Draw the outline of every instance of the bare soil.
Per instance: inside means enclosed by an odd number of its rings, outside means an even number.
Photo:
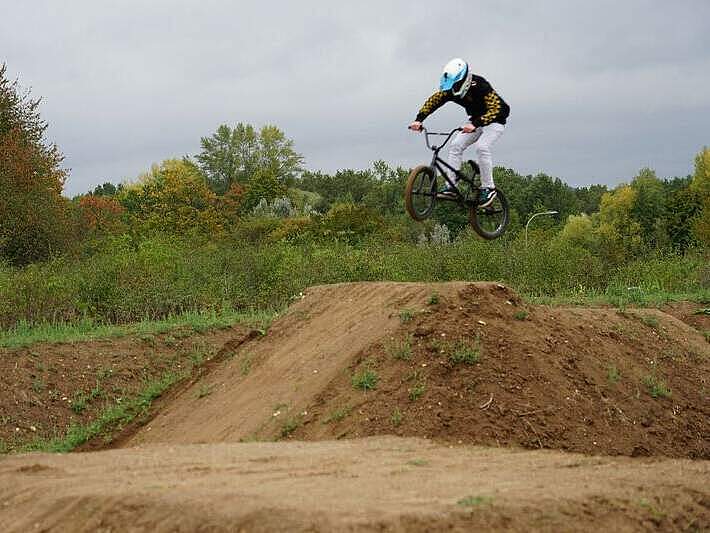
[[[587,456],[548,451],[522,451],[461,446],[449,447],[419,439],[381,438],[340,441],[148,446],[86,454],[13,456],[0,461],[0,530],[7,532],[46,531],[435,531],[600,531],[703,531],[710,527],[710,462],[674,459],[654,460]]]
[[[12,450],[29,442],[61,436],[70,425],[91,423],[106,406],[117,404],[135,395],[148,383],[159,378],[166,372],[184,373],[190,376],[204,371],[203,365],[209,360],[230,355],[225,348],[249,336],[250,332],[245,327],[234,327],[197,333],[190,328],[180,328],[164,334],[133,336],[86,342],[62,343],[42,343],[19,349],[0,349],[0,441],[7,449]]]
[[[704,323],[683,306],[672,307],[673,315],[658,310],[568,309],[528,305],[502,284],[462,283],[345,283],[311,288],[262,336],[238,327],[201,336],[133,338],[69,345],[45,345],[0,354],[0,403],[3,438],[21,431],[49,435],[74,422],[89,422],[105,403],[139,390],[144,380],[192,364],[190,376],[160,398],[149,415],[123,429],[107,450],[81,454],[0,456],[0,531],[332,531],[530,530],[699,531],[710,529],[710,403],[710,346],[702,334]],[[71,407],[77,390],[88,396],[97,385],[107,395],[94,397],[79,414]],[[97,450],[106,447],[103,438],[83,448]]]

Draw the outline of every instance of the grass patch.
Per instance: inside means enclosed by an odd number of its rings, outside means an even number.
[[[646,387],[650,395],[654,398],[666,398],[671,396],[671,391],[667,386],[664,380],[652,375],[648,375],[641,380]]]
[[[31,386],[33,391],[38,394],[42,392],[46,387],[46,385],[42,379],[40,378],[35,378],[33,381]]]
[[[330,413],[328,417],[324,419],[323,423],[328,424],[334,422],[339,422],[345,419],[352,411],[352,406],[346,406],[341,408],[337,409]]]
[[[365,369],[360,372],[355,374],[352,379],[352,384],[354,388],[359,389],[365,391],[369,390],[373,390],[376,388],[379,378],[377,374],[373,370]]]
[[[393,425],[393,426],[397,427],[401,425],[403,418],[403,416],[399,408],[395,408],[391,416],[391,421]]]
[[[252,367],[253,359],[253,354],[245,354],[240,362],[240,372],[242,376],[247,376],[250,372]]]
[[[292,434],[297,428],[301,426],[302,422],[301,418],[298,416],[292,417],[286,420],[281,429],[280,434],[280,438],[285,438]]]
[[[177,373],[170,371],[164,373],[160,378],[145,383],[143,388],[137,396],[120,404],[109,407],[99,414],[95,420],[85,425],[75,424],[69,427],[64,436],[48,440],[41,439],[22,446],[18,451],[23,452],[38,451],[42,452],[65,453],[78,447],[95,438],[103,435],[110,441],[111,433],[123,427],[148,411],[153,401],[159,397],[169,388],[180,380],[187,376],[187,372]]]
[[[33,324],[22,320],[13,328],[6,330],[0,330],[0,348],[19,348],[26,347],[38,342],[63,343],[121,337],[129,335],[136,335],[143,339],[180,328],[191,328],[187,335],[191,335],[195,328],[205,331],[239,324],[264,328],[276,317],[277,313],[272,311],[259,311],[239,312],[232,310],[203,312],[188,312],[158,320],[149,320],[123,325],[103,324],[90,319],[86,319],[74,322],[62,322]]]
[[[471,365],[478,363],[481,358],[481,352],[480,341],[477,337],[475,345],[471,345],[463,340],[456,341],[447,351],[449,351],[449,359],[451,363],[456,364],[464,363]]]
[[[214,355],[215,351],[213,347],[211,347],[205,343],[201,342],[197,342],[192,345],[191,349],[187,352],[187,356],[193,365],[194,366],[198,366],[202,365],[205,361],[211,359]]]
[[[425,393],[426,389],[426,385],[423,381],[416,384],[416,385],[409,389],[409,397],[410,401],[416,401]]]
[[[640,318],[642,322],[643,323],[647,326],[652,328],[655,329],[658,327],[659,323],[658,319],[656,317],[648,315],[641,315]]]
[[[610,365],[607,370],[607,379],[610,384],[616,384],[620,381],[621,377],[619,370],[614,365]]]
[[[389,356],[395,359],[399,360],[408,361],[411,359],[412,355],[411,338],[409,337],[402,340],[389,342],[386,347],[386,350]]]
[[[519,310],[515,312],[513,316],[515,320],[524,321],[528,316],[528,312],[524,310]]]
[[[92,401],[98,398],[105,397],[105,394],[98,382],[95,387],[87,394],[81,391],[74,396],[71,403],[71,408],[75,413],[79,414],[85,410]]]
[[[414,311],[410,309],[404,309],[399,312],[400,321],[403,323],[407,323],[412,321],[415,315]]]
[[[464,507],[474,507],[484,505],[493,502],[491,497],[479,495],[480,496],[470,496],[461,499],[457,501],[457,504]]]
[[[198,391],[197,398],[200,399],[209,395],[213,392],[215,386],[213,383],[212,385],[206,384],[202,384],[199,389]]]

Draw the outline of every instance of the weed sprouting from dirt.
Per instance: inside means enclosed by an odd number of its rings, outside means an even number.
[[[407,461],[407,465],[415,466],[419,467],[426,466],[430,463],[427,460],[423,459],[412,459],[414,460]]]
[[[404,309],[399,312],[400,321],[403,323],[407,323],[412,321],[415,315],[414,311],[410,309]]]
[[[102,381],[112,376],[113,374],[113,369],[109,367],[102,367],[98,369],[97,374],[97,380]]]
[[[344,406],[344,407],[337,409],[330,413],[330,415],[323,420],[323,424],[328,424],[334,422],[339,422],[346,418],[352,411],[352,406]]]
[[[464,507],[474,507],[483,505],[488,504],[492,502],[492,497],[480,495],[476,496],[469,496],[461,499],[457,501],[457,504]]]
[[[401,340],[394,340],[387,344],[385,348],[389,356],[399,360],[408,361],[412,358],[411,336],[405,339]]]
[[[253,354],[245,354],[242,358],[240,364],[240,371],[242,376],[246,376],[250,373],[252,366],[253,358]]]
[[[44,382],[41,378],[35,378],[32,383],[32,389],[35,393],[39,394],[40,393],[46,388],[46,384]]]
[[[524,310],[519,310],[514,313],[513,318],[516,320],[522,321],[526,320],[528,316],[528,312]]]
[[[449,359],[451,363],[456,364],[463,363],[471,365],[479,362],[481,357],[481,350],[480,339],[476,338],[475,345],[469,345],[466,341],[462,340],[457,341],[452,344],[447,351],[449,352]]]
[[[421,381],[409,389],[409,397],[410,401],[416,401],[424,394],[426,390],[426,386],[425,382]]]
[[[193,343],[192,347],[188,353],[188,357],[194,366],[198,366],[202,365],[205,361],[211,358],[214,354],[214,350],[206,344],[202,343]]]
[[[286,421],[283,425],[280,432],[280,437],[285,438],[292,434],[297,428],[301,426],[302,422],[301,417],[296,416],[288,419]]]
[[[101,388],[99,383],[97,382],[96,386],[87,394],[85,392],[81,391],[74,395],[71,404],[71,408],[75,413],[79,414],[83,412],[94,399],[106,396],[104,392]]]
[[[642,315],[640,318],[643,323],[647,326],[652,328],[655,329],[658,327],[659,323],[658,319],[656,317],[648,315]]]
[[[621,377],[619,370],[617,369],[615,365],[610,365],[607,370],[607,379],[610,384],[616,384],[620,381]]]
[[[666,398],[671,396],[671,391],[667,386],[664,380],[652,375],[648,375],[643,378],[642,382],[646,387],[650,395],[654,398]]]
[[[198,391],[197,398],[200,399],[205,397],[209,395],[214,391],[215,386],[213,383],[212,385],[208,384],[202,384],[199,389]]]
[[[355,374],[352,379],[352,384],[354,388],[359,389],[365,391],[369,390],[373,390],[376,388],[379,378],[377,374],[373,370],[369,369],[365,369]]]
[[[440,299],[439,295],[437,292],[433,292],[430,296],[428,301],[428,305],[436,305],[439,303]]]
[[[400,410],[396,407],[393,411],[392,415],[391,416],[391,421],[393,425],[393,426],[397,427],[401,425],[403,418],[403,416]]]
[[[646,499],[641,499],[639,502],[639,506],[649,511],[655,520],[662,520],[666,517],[666,513],[659,509]]]
[[[176,346],[179,342],[177,338],[172,335],[168,335],[163,338],[163,344],[168,347],[172,347]]]

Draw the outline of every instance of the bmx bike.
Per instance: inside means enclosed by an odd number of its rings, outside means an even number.
[[[430,132],[422,127],[427,147],[434,153],[430,165],[418,165],[410,172],[405,189],[405,205],[408,213],[414,220],[423,221],[431,216],[437,201],[447,201],[456,203],[463,209],[468,210],[469,223],[476,233],[485,239],[490,240],[498,238],[504,233],[509,222],[509,208],[507,200],[500,189],[496,189],[497,194],[492,203],[484,208],[479,206],[479,186],[476,181],[480,178],[480,169],[474,161],[468,161],[473,170],[473,175],[469,176],[462,172],[453,168],[445,161],[439,157],[439,152],[461,128],[455,128],[450,133]],[[453,194],[439,195],[437,180],[444,180]],[[429,136],[445,136],[446,138],[441,145],[430,145]],[[458,182],[454,183],[445,171],[444,166],[458,176]],[[468,187],[461,187],[464,183]]]

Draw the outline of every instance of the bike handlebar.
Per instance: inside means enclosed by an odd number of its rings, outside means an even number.
[[[454,129],[447,133],[445,132],[431,132],[427,130],[423,125],[419,131],[424,132],[425,136],[425,141],[428,149],[433,150],[439,149],[446,145],[455,132],[463,131],[461,127],[454,128]],[[447,137],[444,141],[439,147],[435,145],[432,147],[429,142],[429,136],[432,135],[445,136]]]

